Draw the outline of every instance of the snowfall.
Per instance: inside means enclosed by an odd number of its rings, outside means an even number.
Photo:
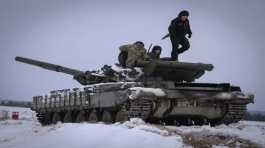
[[[172,126],[156,125],[143,122],[141,119],[134,118],[129,121],[122,123],[107,124],[101,123],[58,123],[55,125],[45,126],[41,126],[35,118],[35,113],[28,108],[10,107],[0,106],[0,111],[8,111],[10,116],[13,111],[19,112],[19,120],[4,120],[0,121],[0,148],[47,148],[51,147],[64,148],[140,148],[166,148],[201,147],[217,148],[238,147],[265,147],[265,122],[259,122],[241,121],[237,123],[229,125],[220,125],[215,127],[211,127],[207,125],[201,126]]]

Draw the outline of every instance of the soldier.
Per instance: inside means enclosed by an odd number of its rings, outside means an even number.
[[[156,45],[156,46],[153,47],[151,52],[149,53],[148,54],[149,58],[152,59],[160,59],[161,52],[162,50],[161,46]]]
[[[119,47],[119,48],[121,52],[119,56],[119,61],[122,66],[125,67],[133,68],[138,60],[142,60],[146,58],[146,49],[144,47],[144,43],[140,41],[138,41],[133,44],[123,45]]]
[[[178,17],[172,20],[170,25],[168,29],[169,33],[165,37],[161,38],[164,39],[168,37],[169,35],[172,45],[171,60],[178,60],[178,55],[189,49],[190,45],[188,39],[185,37],[188,33],[188,38],[191,38],[192,33],[190,27],[188,18],[189,14],[189,12],[185,10],[182,10],[178,15]],[[181,45],[181,48],[179,48],[179,45]]]

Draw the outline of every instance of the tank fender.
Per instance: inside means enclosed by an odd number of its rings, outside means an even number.
[[[216,94],[215,98],[218,100],[229,100],[233,99],[234,100],[236,99],[247,102],[248,103],[254,103],[254,94],[248,93],[244,93],[239,91],[236,91],[232,92],[223,92]]]

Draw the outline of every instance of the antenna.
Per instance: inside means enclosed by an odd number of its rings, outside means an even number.
[[[147,53],[149,53],[153,45],[152,42],[149,46]]]

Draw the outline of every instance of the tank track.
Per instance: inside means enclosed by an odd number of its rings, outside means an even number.
[[[45,119],[45,114],[41,113],[37,113],[36,116],[38,121],[43,125],[47,125],[48,123]]]
[[[37,116],[37,120],[40,122],[43,122],[44,120],[44,115],[40,113],[37,113],[36,118]]]
[[[227,107],[227,111],[223,118],[217,123],[220,124],[227,124],[227,125],[231,123],[235,123],[241,120],[244,116],[246,112],[246,105],[244,104],[228,104]]]
[[[131,118],[140,118],[145,121],[149,120],[150,115],[154,109],[154,104],[155,103],[150,100],[143,98],[133,100],[129,100],[125,102],[121,105],[120,110],[118,110],[122,112],[122,122]],[[223,124],[227,125],[232,123],[236,123],[241,120],[244,116],[246,112],[246,104],[231,103],[227,103],[224,107],[226,111],[223,117],[219,119],[213,120],[208,120],[212,126]],[[52,120],[50,114],[38,113],[35,115],[37,116],[37,120],[43,125],[47,125],[52,123]],[[200,125],[202,124],[197,124]]]
[[[127,119],[132,118],[142,118],[145,122],[148,118],[153,109],[153,105],[152,101],[142,99],[140,100],[132,100],[125,104],[122,110],[124,111]],[[236,123],[240,121],[244,116],[246,112],[246,104],[242,104],[230,103],[226,105],[226,112],[222,118],[218,120],[212,121],[210,121],[213,126],[222,124],[226,124],[227,125],[232,123]],[[202,124],[197,124],[200,125]]]

